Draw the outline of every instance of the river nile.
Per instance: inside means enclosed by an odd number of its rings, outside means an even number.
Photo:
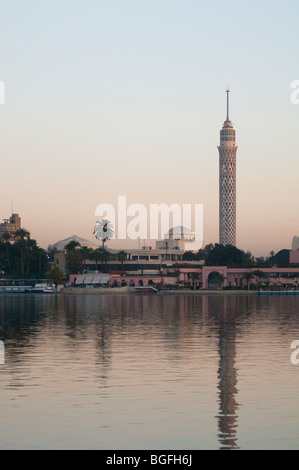
[[[299,366],[291,362],[291,343],[299,338],[299,296],[264,297],[244,295],[78,295],[2,294],[0,298],[0,337],[5,347],[5,364],[0,366],[0,449],[103,449],[107,450],[160,449],[299,449]]]

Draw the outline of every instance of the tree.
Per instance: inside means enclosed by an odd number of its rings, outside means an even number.
[[[272,265],[276,265],[279,267],[288,267],[289,265],[289,260],[290,250],[287,249],[283,249],[281,250],[275,254],[274,253],[273,251],[270,253],[271,255],[268,260]]]
[[[123,275],[123,265],[125,260],[126,262],[127,258],[127,253],[123,250],[121,250],[118,254],[117,256],[119,261],[121,262],[121,267],[122,269],[121,270]]]
[[[224,275],[223,274],[219,274],[218,278],[220,281],[220,285],[222,291],[224,280],[226,279]]]
[[[108,262],[110,258],[110,254],[109,251],[104,248],[101,248],[100,250],[101,254],[102,266],[102,273],[103,271],[103,263],[105,263],[106,271],[107,272],[108,272],[107,263]]]
[[[81,247],[80,243],[77,241],[73,240],[71,241],[66,245],[65,245],[64,249],[65,249],[67,253],[74,252],[77,248]]]
[[[7,231],[2,234],[2,238],[5,243],[6,251],[7,260],[8,268],[8,273],[10,276],[11,272],[11,265],[9,253],[10,243],[10,239],[12,238],[11,234]]]
[[[256,270],[254,271],[253,272],[254,276],[257,278],[258,290],[259,288],[260,279],[263,277],[264,272],[263,274],[263,271],[259,270]]]
[[[92,252],[90,256],[90,259],[94,260],[96,263],[96,269],[98,272],[98,262],[102,259],[102,255],[100,251],[98,250],[100,249],[95,249],[97,250],[92,250]]]
[[[254,277],[254,273],[252,272],[246,272],[245,275],[244,275],[247,282],[247,287],[249,291],[250,288],[250,280]]]
[[[15,232],[14,237],[17,240],[29,240],[30,238],[30,233],[27,229],[23,228],[21,228]]]
[[[249,252],[245,253],[244,251],[237,248],[235,246],[229,245],[224,246],[224,245],[217,244],[213,247],[210,247],[207,253],[205,261],[207,266],[217,266],[240,267],[252,267],[254,264],[254,260],[252,254]]]
[[[53,269],[46,273],[47,280],[48,279],[52,280],[57,284],[63,281],[64,277],[64,275],[61,270],[57,268],[53,268]]]
[[[199,278],[199,273],[197,272],[191,272],[191,274],[190,274],[193,286],[194,291],[195,290],[196,282]]]
[[[66,263],[67,269],[69,274],[77,274],[81,271],[82,265],[83,260],[82,255],[79,251],[69,251],[66,255]]]
[[[85,271],[86,269],[86,263],[87,259],[90,259],[92,255],[93,250],[85,246],[84,246],[80,248],[79,252],[81,253],[84,267]]]
[[[180,274],[180,270],[176,269],[173,274],[175,276],[177,280],[177,285],[179,288],[179,277],[181,273]]]
[[[30,238],[30,234],[28,230],[21,228],[15,232],[14,237],[16,241],[16,244],[20,251],[20,268],[22,278],[24,278],[24,255],[27,244],[26,243]]]

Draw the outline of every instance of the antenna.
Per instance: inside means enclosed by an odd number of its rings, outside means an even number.
[[[228,88],[226,92],[227,94],[227,121],[229,121],[229,95],[230,91]]]

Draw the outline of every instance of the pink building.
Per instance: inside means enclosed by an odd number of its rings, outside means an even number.
[[[299,280],[299,268],[261,268],[257,270],[256,268],[229,268],[225,266],[204,266],[200,268],[181,267],[164,269],[161,275],[129,275],[123,276],[119,274],[89,274],[71,275],[69,281],[72,285],[77,287],[98,286],[113,286],[117,287],[126,286],[141,286],[156,285],[160,284],[162,288],[169,287],[212,289],[216,289],[229,287],[234,288],[243,288],[249,285],[267,285],[287,287],[298,286]]]
[[[297,251],[290,251],[290,263],[293,264],[298,264],[299,266],[299,250],[295,250]]]

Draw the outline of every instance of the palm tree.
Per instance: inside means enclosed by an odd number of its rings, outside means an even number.
[[[113,238],[113,226],[110,221],[109,221],[105,219],[101,219],[101,220],[97,222],[94,228],[94,234],[96,238],[102,241],[102,248],[104,251],[105,247],[105,242],[110,239]]]
[[[121,261],[121,265],[122,269],[121,270],[123,275],[123,265],[125,260],[126,262],[127,258],[127,253],[123,250],[122,250],[118,253],[117,257],[118,255],[118,260]]]
[[[85,246],[84,246],[80,248],[80,252],[82,256],[83,260],[84,269],[86,270],[86,261],[91,258],[93,250]]]
[[[254,277],[254,273],[252,272],[247,272],[246,271],[245,276],[247,283],[247,287],[249,291],[250,288],[250,280]]]
[[[77,249],[75,248],[80,248],[81,246],[79,242],[74,240],[70,241],[67,245],[66,244],[64,248],[67,252],[68,253],[73,252]]]
[[[174,275],[177,279],[177,285],[179,288],[179,282],[180,270],[176,269],[173,274],[174,274]]]
[[[107,273],[108,271],[107,263],[110,259],[110,252],[108,250],[104,249],[103,252],[103,258],[105,262],[105,267]]]
[[[14,235],[14,238],[18,240],[29,240],[30,238],[30,233],[27,229],[23,228],[17,230]]]
[[[109,251],[104,248],[99,248],[98,250],[101,256],[101,270],[103,273],[103,267],[104,261],[106,266],[106,272],[107,270],[107,263],[110,258],[110,254]]]
[[[8,265],[8,273],[10,276],[11,272],[11,266],[9,253],[9,249],[10,245],[9,241],[12,237],[10,233],[7,231],[2,234],[2,239],[4,240],[6,248],[7,261]]]
[[[18,246],[20,250],[20,263],[21,273],[22,279],[24,276],[24,254],[27,243],[26,242],[30,240],[30,233],[27,229],[22,228],[18,230],[17,230],[14,235],[15,240],[17,240]]]
[[[102,259],[102,255],[100,251],[98,250],[100,249],[95,249],[97,250],[93,250],[91,254],[91,259],[95,261],[96,265],[96,271],[98,271],[98,261],[99,261]]]
[[[193,287],[194,291],[195,290],[195,286],[196,282],[195,281],[199,279],[199,273],[195,272],[191,272],[191,276]]]
[[[25,268],[25,263],[26,265],[26,276],[29,276],[30,270],[30,264],[33,258],[36,253],[37,245],[35,240],[29,239],[25,242],[26,244],[24,255],[24,270]]]
[[[218,278],[220,282],[221,291],[223,288],[223,284],[225,279],[226,279],[224,275],[223,274],[219,274]]]
[[[253,271],[254,276],[257,278],[258,287],[258,291],[260,287],[259,282],[260,284],[260,279],[261,279],[263,275],[263,271],[259,270],[254,270],[256,271]]]

